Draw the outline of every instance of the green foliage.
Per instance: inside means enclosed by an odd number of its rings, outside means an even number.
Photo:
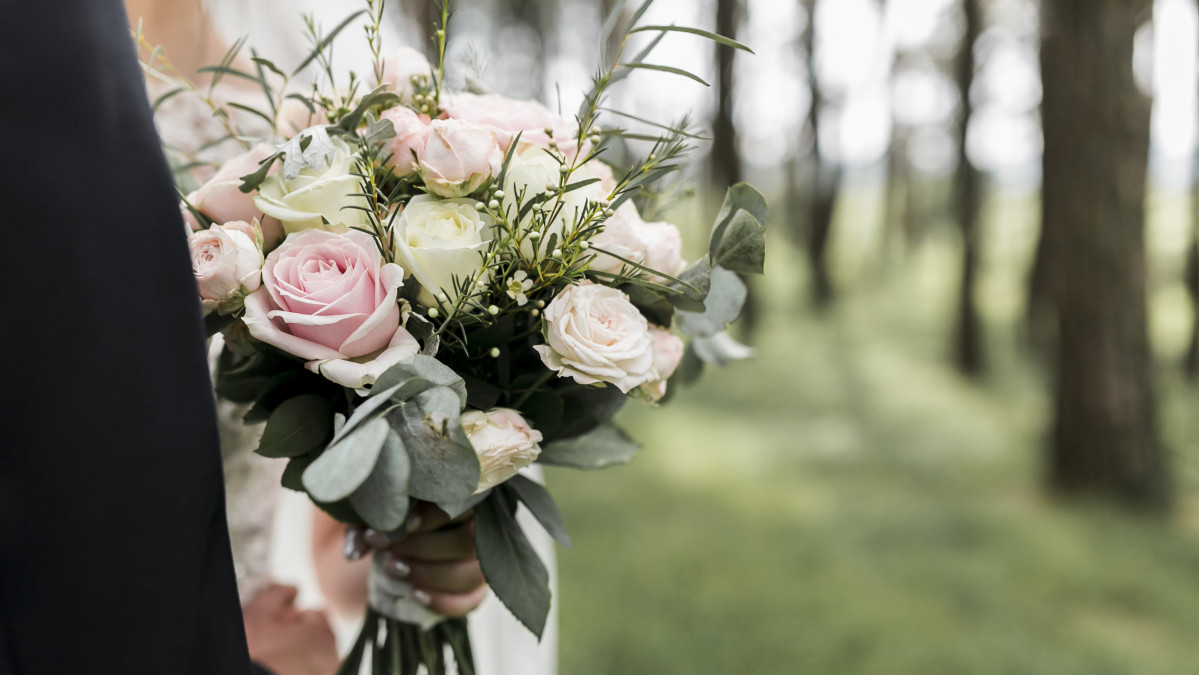
[[[294,457],[307,454],[321,447],[331,437],[333,425],[333,404],[327,397],[313,394],[305,394],[285,401],[275,408],[268,420],[256,453],[265,457]]]
[[[504,483],[498,488],[508,492],[508,498],[512,501],[518,501],[526,506],[533,515],[557,543],[569,549],[572,545],[560,512],[550,493],[540,484],[522,475],[518,474]]]
[[[699,313],[683,311],[677,313],[680,328],[689,335],[699,337],[708,337],[723,331],[739,317],[747,296],[747,290],[745,285],[736,274],[721,267],[712,268],[710,279],[711,287],[704,304],[704,311]]]
[[[549,576],[546,568],[525,536],[515,518],[516,503],[510,499],[505,491],[495,490],[490,498],[476,506],[475,543],[480,564],[492,590],[517,619],[539,638],[543,633],[550,606]]]
[[[584,469],[599,469],[618,464],[628,463],[641,448],[624,431],[611,422],[606,422],[579,436],[546,444],[538,460],[544,464]]]
[[[367,478],[349,497],[350,503],[369,526],[381,532],[389,532],[398,528],[403,524],[409,509],[409,500],[406,487],[410,473],[410,462],[401,437],[392,430],[386,437],[377,463]]]
[[[768,221],[768,209],[764,198],[759,192],[747,184],[741,183],[730,188],[720,211],[713,231],[709,253],[714,264],[735,272],[746,274],[760,274],[763,270],[765,255],[765,232]]]
[[[393,413],[389,419],[399,430],[411,460],[411,472],[408,484],[410,494],[419,499],[436,503],[455,503],[467,499],[478,486],[480,470],[477,456],[461,427],[460,418],[464,397],[452,389],[440,386],[422,392],[400,406],[398,413]]]
[[[303,483],[306,490],[315,500],[323,502],[336,502],[348,497],[365,482],[373,470],[391,429],[385,420],[377,418],[363,424],[352,432],[344,435],[327,449],[304,470]]]

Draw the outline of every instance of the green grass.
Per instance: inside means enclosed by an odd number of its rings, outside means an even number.
[[[661,410],[630,405],[621,419],[646,448],[632,465],[594,474],[554,471],[548,476],[575,540],[575,550],[559,552],[563,675],[706,673],[1155,675],[1199,673],[1199,526],[1195,508],[1199,397],[1171,376],[1162,377],[1164,427],[1173,448],[1183,497],[1178,518],[1164,523],[1096,503],[1054,503],[1042,492],[1039,450],[1049,415],[1044,378],[1019,346],[1019,262],[1028,252],[1026,241],[1002,241],[995,230],[981,299],[987,320],[992,374],[982,385],[964,381],[946,366],[954,270],[952,242],[930,241],[918,256],[874,274],[868,258],[838,262],[847,294],[834,312],[820,317],[805,311],[800,258],[779,239],[772,243],[769,281],[760,288],[767,306],[755,360],[712,373]],[[1185,319],[1155,316],[1155,336],[1168,374]],[[1154,308],[1175,313],[1180,305],[1170,281],[1155,287]],[[840,255],[850,255],[858,242],[840,241]]]

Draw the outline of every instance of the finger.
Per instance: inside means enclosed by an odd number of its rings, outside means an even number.
[[[406,521],[406,531],[410,535],[436,530],[451,522],[450,516],[435,505],[428,502],[419,502]]]
[[[473,533],[473,521],[469,521],[453,528],[414,535],[392,545],[389,550],[396,558],[429,562],[441,562],[470,559],[475,557],[475,551]]]
[[[298,587],[279,584],[271,584],[258,593],[249,603],[267,611],[281,611],[293,605],[298,593]]]
[[[485,579],[478,561],[473,559],[439,563],[433,563],[391,558],[385,563],[384,568],[388,575],[407,581],[415,587],[431,592],[446,593],[466,593],[472,591],[485,584]]]
[[[431,592],[419,589],[414,592],[414,598],[419,602],[438,614],[449,617],[461,617],[468,614],[479,606],[486,597],[488,590],[488,586],[482,586],[470,592],[459,594],[451,594]]]
[[[365,539],[363,529],[357,526],[349,526],[346,529],[343,553],[346,559],[351,561],[355,561],[360,559],[370,551],[370,546]]]
[[[323,612],[316,610],[303,610],[296,613],[294,618],[297,622],[308,626],[317,628],[321,627],[329,629],[330,625],[327,618]]]

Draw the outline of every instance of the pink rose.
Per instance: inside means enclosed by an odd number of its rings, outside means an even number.
[[[396,176],[403,177],[412,173],[418,168],[418,158],[430,134],[430,118],[426,115],[416,113],[407,107],[399,106],[380,113],[380,119],[386,119],[392,122],[396,135],[388,144],[392,155],[391,163],[396,167]]]
[[[265,217],[255,204],[253,195],[241,192],[242,177],[258,170],[260,162],[276,152],[274,146],[259,144],[248,151],[229,160],[200,188],[187,195],[187,202],[217,224],[235,221],[250,222],[258,220],[262,228],[265,246],[268,250],[282,240],[283,233],[281,224],[274,218]],[[194,229],[198,229],[194,216],[184,209],[187,214],[185,218]],[[271,174],[278,168],[272,167]]]
[[[464,412],[461,417],[462,427],[478,456],[480,464],[480,481],[475,493],[482,492],[506,481],[516,475],[520,469],[529,465],[538,457],[541,451],[539,444],[543,439],[542,434],[531,427],[525,419],[514,409],[498,408],[487,412],[473,410]]]
[[[653,341],[653,367],[657,376],[641,386],[640,391],[651,401],[656,401],[662,398],[666,392],[667,382],[677,368],[684,354],[685,346],[682,340],[668,330],[655,326],[650,326],[649,331]]]
[[[306,367],[343,386],[359,389],[372,384],[385,369],[415,354],[420,346],[402,326],[397,294],[405,272],[395,263],[384,264],[372,236],[354,230],[340,235],[322,230],[306,230],[291,235],[265,259],[261,288],[246,298],[245,322],[252,336],[307,361]]]
[[[285,138],[290,138],[313,126],[330,124],[322,107],[317,107],[313,110],[303,103],[293,98],[285,98],[278,110],[276,131]]]
[[[412,80],[424,78],[426,85],[431,72],[431,67],[424,55],[410,47],[404,46],[396,50],[384,58],[382,78],[382,83],[386,85],[394,92],[400,96],[402,101],[407,104],[413,103],[416,86]]]
[[[429,192],[444,198],[464,197],[474,192],[501,169],[503,158],[494,133],[489,129],[471,122],[455,120],[436,120],[431,123],[427,140],[419,158],[419,170]]]
[[[225,314],[240,310],[245,295],[259,289],[261,277],[260,270],[263,264],[263,255],[257,242],[258,236],[251,225],[242,221],[235,221],[222,225],[213,225],[209,229],[196,231],[189,236],[189,246],[192,259],[193,271],[204,307]]]
[[[551,138],[545,131],[548,127],[553,133],[553,139],[568,158],[573,158],[577,147],[577,123],[555,114],[540,103],[530,100],[516,100],[495,94],[483,94],[460,93],[443,95],[441,105],[443,110],[450,119],[468,120],[494,129],[505,152],[517,133],[521,131],[521,145],[547,146]]]

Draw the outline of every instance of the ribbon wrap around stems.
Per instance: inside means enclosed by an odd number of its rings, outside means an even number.
[[[373,554],[368,580],[368,602],[370,607],[382,616],[393,620],[416,625],[426,631],[447,618],[430,610],[415,599],[413,586],[408,582],[393,577],[387,574],[383,566],[387,553],[379,550]]]

